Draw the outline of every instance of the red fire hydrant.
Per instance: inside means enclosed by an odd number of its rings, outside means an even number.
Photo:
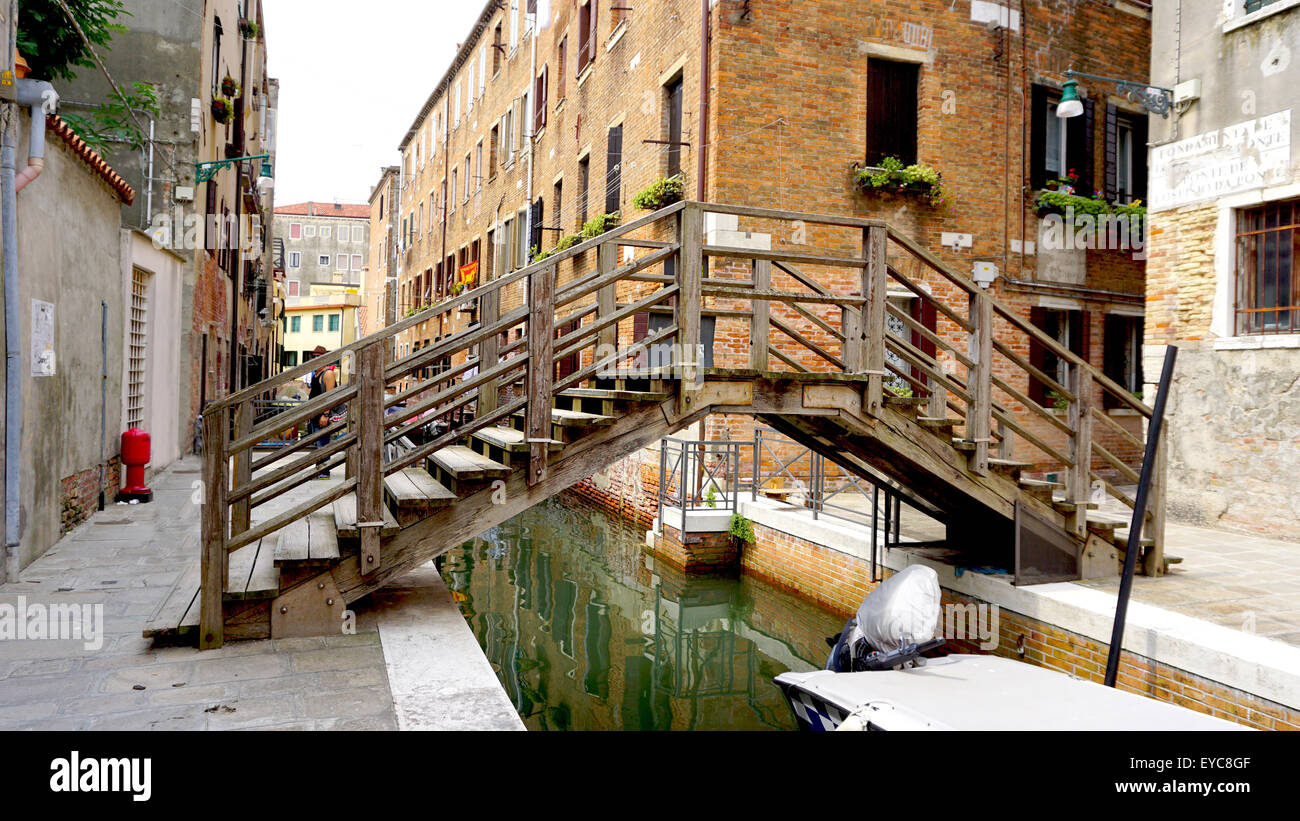
[[[143,503],[151,502],[153,495],[151,490],[145,486],[145,467],[149,464],[151,457],[151,438],[147,433],[137,428],[132,428],[121,435],[121,461],[127,468],[126,487],[117,493],[116,500],[120,502],[137,501]]]

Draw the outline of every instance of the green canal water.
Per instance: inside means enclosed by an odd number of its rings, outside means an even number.
[[[530,730],[794,730],[794,720],[773,679],[783,671],[821,668],[827,654],[825,638],[842,628],[842,619],[749,576],[725,579],[690,576],[647,553],[644,531],[569,498],[547,502],[438,559],[440,571],[511,700]]]

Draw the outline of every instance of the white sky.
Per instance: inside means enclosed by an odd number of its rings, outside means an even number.
[[[398,145],[455,56],[455,48],[467,35],[486,3],[480,0],[292,0],[265,0],[264,12],[270,76],[280,80],[275,201],[279,206],[309,200],[365,203],[382,167],[399,164]]]

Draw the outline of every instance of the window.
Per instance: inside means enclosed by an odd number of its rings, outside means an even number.
[[[532,207],[530,215],[529,258],[531,259],[533,248],[541,249],[543,240],[544,201],[540,196]]]
[[[623,128],[621,124],[608,129],[607,142],[606,190],[605,213],[614,213],[620,210],[621,204],[621,179]]]
[[[1106,314],[1104,320],[1103,373],[1131,393],[1137,393],[1143,390],[1143,376],[1141,355],[1144,331],[1144,321],[1143,317],[1114,314]],[[1103,407],[1109,409],[1125,406],[1108,391],[1102,391]]]
[[[448,200],[451,212],[455,212],[456,204],[458,170],[454,168],[452,170],[450,188],[450,199]]]
[[[480,50],[478,95],[481,97],[484,94],[487,77],[486,60],[487,45],[485,43]]]
[[[528,264],[528,260],[529,248],[527,242],[527,210],[521,210],[515,222],[515,226],[517,234],[515,238],[515,268],[522,268]]]
[[[500,133],[499,126],[493,126],[490,132],[489,141],[488,164],[488,177],[491,178],[495,177],[497,173],[497,160],[499,148],[499,137]]]
[[[546,126],[547,120],[548,94],[548,66],[544,65],[535,82],[534,97],[536,107],[534,113],[534,134],[538,133]]]
[[[282,367],[291,368],[298,366],[298,351],[282,351]]]
[[[289,253],[289,267],[295,269],[301,267],[301,252],[294,251]]]
[[[324,328],[324,314],[315,314],[312,318],[313,332],[323,332]]]
[[[327,267],[330,265],[331,257],[328,255],[320,255],[318,258],[318,265],[322,267]]]
[[[515,235],[513,218],[509,218],[505,220],[500,241],[501,245],[500,249],[505,271],[509,271],[514,270],[513,240]]]
[[[567,35],[561,39],[558,47],[557,58],[557,78],[556,82],[557,100],[563,100],[565,97],[565,85],[567,54]]]
[[[494,30],[492,49],[493,49],[493,76],[500,70],[505,52],[502,27],[501,23],[497,23]]]
[[[364,242],[365,236],[366,226],[361,225],[357,225],[352,227],[352,241],[357,242]]]
[[[1300,332],[1300,235],[1300,200],[1290,200],[1239,211],[1237,215],[1236,238],[1236,334],[1287,333]]]
[[[471,191],[472,184],[471,175],[471,156],[467,154],[464,161],[464,187],[463,202],[468,203]]]
[[[1079,116],[1061,119],[1055,116],[1060,93],[1043,86],[1035,85],[1032,90],[1031,183],[1036,188],[1043,188],[1048,181],[1066,177],[1072,169],[1079,179],[1075,185],[1076,192],[1088,197],[1093,191],[1092,130],[1094,108],[1092,100],[1083,100],[1084,112]]]
[[[1031,311],[1031,323],[1048,334],[1062,346],[1086,361],[1089,356],[1089,314],[1083,311],[1033,307]],[[1045,373],[1066,389],[1070,389],[1070,378],[1069,363],[1049,350],[1043,344],[1031,339],[1030,350],[1030,361],[1032,365]],[[1055,397],[1049,395],[1047,386],[1037,379],[1030,376],[1029,397],[1050,410],[1055,404]]]
[[[301,316],[293,316],[290,320],[290,328],[292,333],[299,333],[301,330]]]
[[[298,240],[302,238],[302,229],[303,227],[301,223],[290,223],[290,240]]]
[[[316,225],[305,225],[304,236],[306,238],[312,238],[316,237],[317,229]]]
[[[483,186],[483,143],[481,141],[477,143],[475,150],[475,176],[476,180],[475,187],[476,190],[481,190]]]
[[[579,37],[578,70],[580,74],[593,62],[596,56],[597,32],[597,0],[590,0],[581,7],[579,15]]]
[[[475,66],[472,60],[469,63],[466,87],[466,112],[472,111],[475,97]]]
[[[504,150],[503,163],[507,168],[511,165],[514,159],[514,155],[515,147],[513,125],[514,119],[514,112],[513,107],[507,109],[502,119],[502,135],[504,139]]]
[[[422,237],[424,232],[424,204],[421,202],[418,209],[417,235]]]
[[[918,65],[872,58],[868,60],[867,103],[866,165],[878,166],[885,157],[896,157],[906,166],[917,162]]]
[[[332,226],[323,226],[320,231],[321,238],[328,239],[332,237]]]
[[[1107,105],[1106,134],[1106,159],[1107,167],[1105,196],[1108,202],[1129,203],[1136,199],[1146,199],[1147,161],[1147,117],[1119,111],[1114,105]]]
[[[454,123],[453,128],[459,125],[461,117],[461,84],[459,80],[454,84],[454,98],[453,102],[454,108]]]
[[[359,272],[363,267],[363,255],[357,254],[353,254],[351,257],[351,270]]]
[[[296,297],[300,296],[300,291],[301,283],[297,280],[291,280],[287,282],[287,292],[289,297]]]
[[[579,225],[585,224],[587,220],[590,159],[589,155],[580,159],[578,167],[578,221]]]
[[[668,144],[667,159],[668,163],[667,176],[672,177],[679,176],[682,170],[681,161],[681,155],[683,104],[683,79],[679,77],[666,87],[668,129],[667,138]]]
[[[329,314],[329,332],[337,332],[340,330],[341,320],[341,314]]]
[[[563,225],[561,219],[563,204],[562,193],[563,195],[563,185],[562,180],[557,180],[554,185],[553,198],[554,218],[555,225],[562,229]],[[560,235],[556,235],[557,242]]]
[[[510,0],[508,12],[510,28],[510,46],[512,53],[518,43],[518,0]]]

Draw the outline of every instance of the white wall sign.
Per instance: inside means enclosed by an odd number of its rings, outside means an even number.
[[[55,375],[54,326],[54,304],[33,299],[31,321],[31,376],[36,377],[50,377]]]
[[[1236,124],[1153,149],[1150,180],[1150,210],[1164,210],[1264,186],[1283,184],[1290,181],[1291,110],[1287,109],[1264,117]]]

